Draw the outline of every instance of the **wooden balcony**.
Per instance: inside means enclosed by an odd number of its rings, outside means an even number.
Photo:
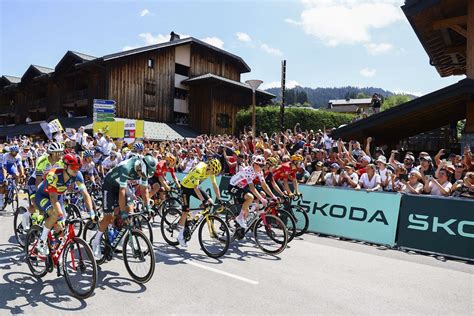
[[[46,112],[47,106],[47,98],[41,98],[31,102],[28,107],[30,113],[31,112]]]
[[[66,93],[62,101],[62,106],[71,108],[78,107],[83,107],[88,105],[88,89],[84,89],[82,90],[78,90]]]

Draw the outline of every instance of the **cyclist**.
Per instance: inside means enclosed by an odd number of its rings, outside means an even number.
[[[281,164],[274,172],[274,179],[278,184],[278,181],[283,181],[283,186],[284,190],[290,198],[296,195],[300,195],[299,191],[298,182],[296,177],[296,173],[298,169],[298,165],[302,163],[304,159],[302,155],[298,154],[294,154],[290,157],[290,161]],[[294,188],[294,194],[289,186],[289,180],[291,180]]]
[[[279,195],[282,197],[286,195],[284,193],[281,189],[276,182],[273,176],[274,169],[275,170],[278,166],[278,160],[276,157],[270,156],[266,161],[265,167],[263,169],[264,177],[265,181],[267,184],[271,184],[271,188]]]
[[[125,159],[128,159],[134,156],[143,156],[145,148],[143,143],[138,142],[134,144],[131,151],[127,152]]]
[[[35,196],[35,203],[37,208],[41,211],[45,213],[45,221],[41,237],[37,247],[38,251],[43,255],[48,255],[48,249],[46,242],[48,234],[55,224],[58,223],[55,228],[56,233],[60,234],[63,227],[64,216],[61,196],[66,192],[69,186],[75,184],[83,196],[86,208],[92,218],[95,216],[92,204],[92,200],[85,186],[83,177],[80,171],[81,163],[80,157],[73,154],[66,154],[62,160],[65,168],[52,169],[45,175],[45,179],[39,186]]]
[[[203,205],[207,205],[212,204],[212,200],[205,191],[201,189],[199,185],[209,177],[210,177],[217,200],[220,201],[221,197],[218,185],[217,184],[215,176],[219,174],[222,170],[222,165],[218,159],[214,158],[207,163],[200,162],[181,180],[181,186],[183,205],[183,212],[178,223],[178,228],[179,232],[177,240],[183,248],[188,246],[184,237],[184,228],[189,211],[190,197],[192,196],[200,200]]]
[[[229,192],[240,200],[243,198],[242,210],[236,218],[237,223],[243,228],[247,230],[247,224],[246,220],[249,213],[249,207],[256,197],[261,202],[263,206],[266,206],[268,202],[255,188],[253,181],[258,178],[263,190],[273,199],[277,199],[266,183],[263,174],[262,169],[265,165],[265,158],[260,155],[252,156],[252,162],[250,166],[245,167],[230,179],[229,188]]]
[[[23,167],[26,170],[30,168],[34,163],[34,154],[30,151],[30,147],[29,145],[25,145],[22,149],[23,149],[20,154]]]
[[[35,194],[39,185],[42,182],[44,174],[49,172],[52,168],[61,168],[64,166],[62,160],[61,162],[61,157],[64,150],[63,146],[59,143],[53,142],[47,148],[47,153],[37,159],[36,165],[35,169],[28,180],[27,185],[30,205],[28,211],[23,214],[22,221],[22,225],[24,229],[28,230],[31,216],[35,211]]]
[[[4,183],[6,179],[7,174],[13,176],[17,184],[19,184],[21,179],[24,174],[24,170],[21,161],[21,157],[19,154],[19,149],[17,145],[14,145],[9,148],[9,152],[3,154],[2,163],[1,161],[2,172],[0,178],[0,209],[4,209],[4,200],[5,188]]]
[[[129,159],[123,161],[108,173],[104,179],[103,184],[103,210],[104,216],[100,222],[98,231],[92,243],[95,258],[101,258],[102,254],[100,244],[100,240],[108,225],[113,223],[115,209],[119,207],[121,217],[125,219],[131,210],[127,205],[132,194],[128,189],[128,181],[138,181],[144,200],[144,204],[147,211],[150,212],[149,204],[148,185],[148,179],[152,177],[156,169],[156,160],[151,156],[148,155],[142,158],[135,156]]]
[[[103,160],[102,165],[104,174],[108,173],[108,172],[119,164],[119,160],[117,156],[117,152],[113,151],[111,151],[109,156]]]
[[[96,174],[95,164],[93,160],[94,158],[94,152],[91,150],[85,150],[83,154],[84,159],[80,170],[85,180],[85,181],[90,180],[95,186],[96,182],[95,176]]]
[[[174,167],[176,163],[176,157],[170,153],[167,153],[164,160],[159,161],[157,164],[156,170],[153,177],[151,178],[149,182],[152,189],[150,193],[150,197],[154,197],[157,192],[160,191],[160,199],[164,200],[165,196],[163,191],[169,192],[171,189],[165,177],[166,177],[167,172],[171,172],[170,173],[177,188],[180,188],[180,184],[175,174]]]

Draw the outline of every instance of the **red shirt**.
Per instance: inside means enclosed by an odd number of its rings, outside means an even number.
[[[235,175],[236,171],[236,167],[237,165],[233,167],[229,166],[229,174],[231,175]],[[233,157],[235,156],[230,156],[232,157],[228,157],[228,161],[231,163],[234,163],[236,160],[237,159]]]
[[[173,177],[175,176],[174,168],[168,168],[166,162],[166,160],[162,160],[157,163],[157,165],[156,170],[154,176],[158,178],[159,177],[166,177],[167,172],[170,172]]]
[[[277,181],[284,179],[288,179],[287,180],[296,178],[296,174],[297,168],[292,168],[292,167],[290,162],[285,162],[287,163],[284,163],[275,170],[273,174],[273,178]]]

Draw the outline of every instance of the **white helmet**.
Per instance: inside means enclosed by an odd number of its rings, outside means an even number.
[[[264,157],[260,155],[255,155],[257,156],[253,156],[252,161],[253,164],[257,164],[261,166],[264,166],[265,164],[265,159]]]
[[[64,150],[64,149],[63,145],[57,142],[53,142],[48,146],[47,151],[49,153],[61,152],[61,154]]]

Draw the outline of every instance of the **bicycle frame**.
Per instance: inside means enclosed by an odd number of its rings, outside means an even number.
[[[193,220],[194,223],[193,224],[189,229],[189,235],[192,236],[192,235],[202,222],[204,220],[206,220],[208,227],[209,231],[211,231],[211,227],[209,217],[209,215],[211,215],[209,208],[197,208],[193,209],[189,209],[189,211],[200,211],[198,220],[196,221]],[[186,224],[188,221],[187,219]]]

